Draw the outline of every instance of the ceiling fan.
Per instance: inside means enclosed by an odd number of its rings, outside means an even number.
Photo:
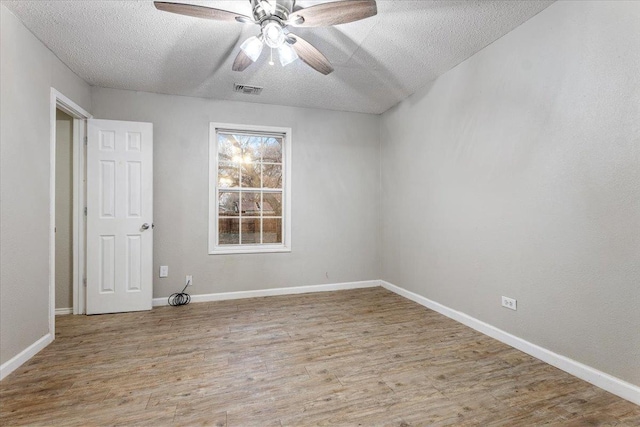
[[[306,8],[296,7],[295,0],[249,0],[252,7],[252,17],[224,10],[195,5],[155,1],[154,5],[159,10],[184,15],[220,21],[256,24],[260,26],[260,34],[248,39],[241,45],[241,49],[235,59],[232,69],[236,71],[243,71],[260,57],[265,44],[271,49],[276,49],[282,66],[287,65],[299,58],[317,71],[325,75],[330,74],[334,69],[326,57],[317,49],[299,36],[290,32],[288,27],[318,27],[338,25],[367,18],[377,14],[376,0],[344,0],[314,5]]]

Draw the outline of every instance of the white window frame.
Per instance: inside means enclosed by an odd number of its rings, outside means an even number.
[[[209,255],[220,254],[238,254],[261,253],[291,252],[291,128],[211,122],[209,136],[209,224],[208,251]],[[217,134],[219,130],[229,132],[277,133],[284,135],[282,152],[283,176],[282,210],[283,240],[282,244],[268,244],[218,245],[218,153]]]

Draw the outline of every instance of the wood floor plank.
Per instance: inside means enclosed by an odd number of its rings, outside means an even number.
[[[55,341],[0,383],[0,425],[60,425],[69,426],[101,425],[262,426],[349,425],[378,426],[529,426],[533,425],[576,426],[591,425],[640,426],[640,408],[476,331],[379,287],[355,290],[192,304],[181,307],[160,307],[148,312],[90,316],[57,316]]]

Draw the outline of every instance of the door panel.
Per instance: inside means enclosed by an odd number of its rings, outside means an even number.
[[[104,294],[109,293],[113,293],[115,290],[115,236],[111,235],[99,235],[100,243],[100,255],[98,260],[99,264],[98,266],[99,272],[99,285],[100,293]]]
[[[88,123],[87,168],[87,314],[150,310],[152,305],[152,246],[153,242],[152,181],[152,124],[90,119]]]

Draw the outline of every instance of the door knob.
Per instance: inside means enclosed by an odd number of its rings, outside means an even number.
[[[147,223],[144,223],[141,228],[143,231],[149,229],[150,227],[151,226]]]

